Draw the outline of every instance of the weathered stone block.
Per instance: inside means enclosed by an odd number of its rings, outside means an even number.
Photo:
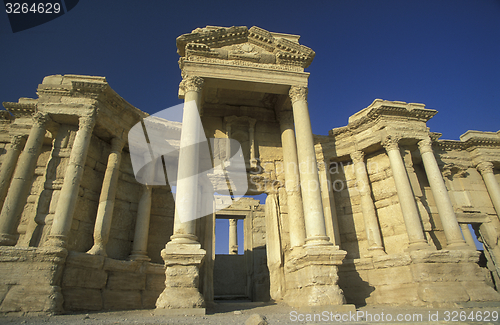
[[[146,290],[160,291],[161,293],[165,287],[165,272],[162,268],[163,274],[147,274],[146,277]]]
[[[112,290],[104,289],[102,293],[104,306],[104,310],[117,310],[138,309],[142,309],[142,301],[141,292],[138,290]]]
[[[375,304],[386,305],[414,305],[419,302],[419,298],[417,290],[418,285],[413,283],[408,283],[404,284],[394,284],[379,286],[378,285],[372,295],[375,299]]]
[[[61,312],[62,310],[63,298],[60,287],[44,285],[16,285],[11,287],[4,299],[0,307],[0,312],[14,312],[18,311],[33,312]]]
[[[455,281],[465,281],[475,279],[485,281],[484,276],[480,268],[477,264],[469,263],[420,263],[411,265],[411,273],[413,276],[413,280],[417,282],[432,282]]]
[[[83,288],[64,288],[62,291],[64,298],[64,309],[73,311],[74,310],[101,310],[103,307],[103,303],[102,299],[101,290],[97,289]]]
[[[148,309],[154,309],[158,298],[163,290],[158,291],[146,290],[142,292],[142,302],[143,308]]]
[[[107,279],[107,275],[106,271],[87,268],[74,268],[69,266],[65,268],[62,283],[63,287],[73,287],[94,288],[99,289],[103,288],[106,284]]]
[[[76,252],[73,251],[69,253],[66,263],[67,267],[82,268],[86,268],[101,269],[104,264],[105,257],[97,255],[93,255],[89,254]]]
[[[108,289],[117,290],[144,290],[146,282],[146,275],[144,274],[131,273],[119,272],[110,272],[108,277],[107,286]]]
[[[464,302],[469,301],[470,298],[465,289],[460,283],[446,282],[442,283],[423,283],[419,284],[418,289],[418,294],[419,298],[425,302],[449,303],[458,302]]]
[[[377,286],[381,285],[396,284],[409,283],[413,282],[413,280],[409,266],[401,266],[399,267],[395,267],[380,269],[375,269],[370,271],[368,275],[369,280],[370,284]]]
[[[465,289],[470,298],[471,301],[476,301],[480,302],[485,301],[500,301],[500,294],[491,287],[487,285],[482,281],[465,281],[460,283]]]

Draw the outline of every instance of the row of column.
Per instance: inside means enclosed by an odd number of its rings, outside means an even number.
[[[388,155],[404,220],[409,240],[409,250],[429,249],[430,247],[425,236],[418,210],[411,186],[401,154],[398,142],[399,138],[388,136],[382,143]],[[464,240],[447,190],[438,165],[432,150],[432,140],[429,138],[417,142],[427,176],[447,241],[447,249],[467,249],[468,247]]]

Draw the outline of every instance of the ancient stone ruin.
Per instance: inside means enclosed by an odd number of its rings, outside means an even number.
[[[195,100],[207,138],[238,140],[248,176],[248,195],[268,194],[264,204],[248,196],[233,202],[230,197],[185,196],[187,208],[195,212],[204,204],[227,207],[201,218],[180,222],[170,186],[138,183],[132,164],[128,134],[133,126],[149,117],[114,92],[104,77],[73,75],[47,75],[37,89],[38,99],[20,98],[17,103],[4,102],[0,117],[0,313],[157,308],[157,312],[175,309],[203,310],[219,298],[245,298],[254,301],[283,301],[292,306],[388,305],[405,306],[445,306],[458,303],[500,301],[500,246],[500,132],[467,131],[459,141],[440,140],[441,134],[429,131],[425,123],[438,112],[419,104],[376,99],[373,103],[350,117],[347,126],[332,129],[328,136],[312,135],[307,98],[309,73],[303,71],[313,62],[314,51],[299,43],[299,36],[269,32],[257,27],[204,27],[177,38],[182,76],[178,96],[188,102]],[[230,219],[229,254],[215,255],[215,219]],[[189,193],[189,188],[212,186],[210,182],[185,182],[177,187],[177,193]],[[244,254],[237,255],[236,225],[244,225]],[[485,263],[479,265],[480,252],[476,250],[469,224],[484,246]],[[196,152],[189,158],[179,156],[179,174],[197,160]],[[157,128],[177,128],[175,124],[158,118]],[[166,178],[160,162],[153,177]],[[182,128],[190,129],[190,120],[184,115]],[[220,149],[230,156],[232,148]]]

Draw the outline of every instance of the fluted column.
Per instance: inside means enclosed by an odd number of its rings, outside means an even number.
[[[333,245],[329,241],[326,231],[320,188],[316,157],[307,101],[307,95],[308,91],[306,87],[302,87],[292,86],[289,93],[292,103],[296,134],[297,151],[299,164],[300,182],[302,196],[306,234],[306,245],[312,246],[321,245]]]
[[[300,184],[298,162],[297,151],[293,120],[293,116],[291,111],[282,111],[279,116],[283,154],[285,178],[285,187],[287,195],[290,241],[291,247],[303,246],[305,242],[305,234],[304,215],[302,201],[299,184]]]
[[[26,203],[26,199],[30,190],[36,165],[42,146],[46,130],[46,125],[49,120],[48,114],[39,112],[33,116],[33,123],[24,149],[19,158],[18,163],[11,181],[10,186],[3,205],[0,215],[0,245],[14,245],[16,242],[15,228]]]
[[[7,152],[3,159],[0,172],[0,210],[7,194],[10,183],[10,181],[23,146],[25,141],[25,137],[20,135],[16,135],[11,138],[11,141],[8,147]]]
[[[176,203],[174,221],[174,231],[171,237],[172,242],[177,243],[198,244],[198,239],[195,233],[196,229],[195,216],[197,211],[198,193],[198,183],[199,149],[199,139],[202,126],[198,124],[202,89],[204,79],[199,77],[188,77],[181,82],[180,86],[185,92],[185,102],[183,115],[178,168]],[[193,101],[197,105],[188,104]],[[185,222],[181,222],[181,217]]]
[[[500,218],[500,186],[495,177],[493,170],[493,164],[490,162],[482,162],[477,165],[477,169],[478,169],[482,176],[487,189],[488,193],[499,218]]]
[[[447,249],[461,249],[468,248],[463,238],[451,201],[440,170],[435,158],[432,148],[432,143],[431,139],[425,139],[418,142],[418,145],[426,173],[438,211],[446,238],[447,242]]]
[[[369,180],[365,163],[364,162],[364,152],[360,151],[355,151],[350,155],[353,162],[356,178],[356,185],[360,195],[362,212],[364,221],[368,244],[368,250],[374,255],[384,255],[385,253],[383,246],[381,235],[375,208],[372,198],[370,189]]]
[[[403,160],[400,151],[398,144],[399,139],[392,137],[387,137],[382,144],[386,150],[389,158],[392,171],[400,204],[409,240],[409,250],[429,249],[430,248],[425,237],[416,203]]]
[[[111,151],[108,157],[107,167],[102,186],[96,220],[94,230],[94,245],[87,253],[94,255],[98,255],[107,256],[106,250],[106,246],[109,239],[114,208],[116,192],[118,183],[119,171],[122,149],[124,145],[124,141],[119,138],[113,138],[111,142]]]
[[[60,193],[50,233],[47,241],[43,246],[54,246],[65,247],[67,244],[67,237],[70,232],[81,180],[83,173],[89,145],[91,140],[93,130],[96,120],[95,112],[91,115],[83,116],[79,117],[79,127],[74,140],[67,168],[65,173],[64,180]]]
[[[237,229],[237,219],[229,219],[229,253],[230,255],[234,255],[238,254],[238,250]]]
[[[151,210],[152,194],[152,186],[146,185],[143,188],[142,196],[139,202],[135,229],[133,246],[131,254],[128,259],[135,260],[149,261],[150,259],[147,254],[147,246],[149,233],[150,219]]]

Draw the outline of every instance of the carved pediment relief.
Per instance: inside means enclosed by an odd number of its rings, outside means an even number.
[[[214,62],[225,64],[238,64],[235,62],[249,62],[257,64],[263,64],[279,66],[295,67],[302,69],[308,67],[314,58],[315,52],[309,48],[298,43],[299,36],[286,34],[272,33],[258,27],[254,26],[249,29],[245,26],[239,27],[220,27],[206,26],[208,27],[195,29],[192,33],[182,35],[177,38],[177,44],[178,52],[182,58],[195,61],[206,61],[210,59]]]

